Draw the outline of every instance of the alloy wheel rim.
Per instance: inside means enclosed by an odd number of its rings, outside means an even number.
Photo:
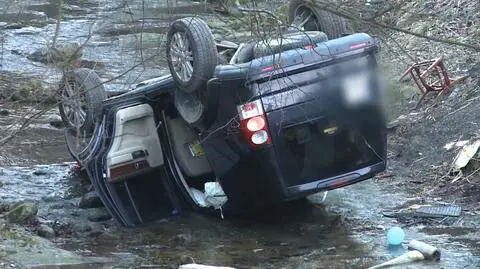
[[[65,114],[67,123],[71,126],[77,128],[81,128],[85,123],[87,119],[87,104],[86,99],[84,95],[80,90],[75,89],[79,86],[74,82],[68,81],[63,89],[61,99],[61,105]]]
[[[194,70],[193,67],[194,60],[193,57],[193,53],[188,39],[186,34],[182,32],[175,32],[172,37],[172,41],[170,45],[170,61],[172,62],[174,71],[178,78],[183,82],[188,82],[192,78]]]
[[[318,28],[318,19],[313,11],[310,7],[303,5],[301,5],[296,8],[295,13],[294,23],[293,24],[298,28],[304,30],[308,30],[303,28],[308,22],[316,24]],[[319,30],[319,29],[307,29],[310,30]]]

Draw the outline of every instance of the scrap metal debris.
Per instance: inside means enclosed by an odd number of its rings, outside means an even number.
[[[457,217],[461,215],[463,209],[459,206],[454,205],[442,206],[419,205],[415,205],[395,212],[385,212],[382,214],[386,217],[396,218],[403,217],[411,217],[432,218]]]
[[[449,75],[444,63],[444,56],[439,57],[439,58],[422,62],[416,63],[409,67],[401,77],[401,81],[406,75],[410,74],[420,90],[422,95],[415,108],[416,109],[420,106],[421,102],[431,93],[436,93],[435,101],[440,95],[450,95],[454,86],[469,76],[464,76],[456,78],[451,78]]]
[[[453,149],[451,148],[458,147],[456,148],[462,147],[468,144],[470,142],[467,140],[464,140],[460,141],[447,143],[444,147],[447,151]]]
[[[477,153],[480,147],[480,140],[475,140],[475,141],[465,144],[461,149],[456,156],[453,161],[452,168],[452,172],[457,173],[458,173],[457,177],[451,182],[453,182],[457,181],[462,176],[462,172],[461,169],[467,166],[467,165],[470,161]]]

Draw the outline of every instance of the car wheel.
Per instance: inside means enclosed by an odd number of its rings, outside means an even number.
[[[85,68],[80,68],[66,73],[62,78],[60,85],[60,98],[58,107],[63,123],[70,132],[76,135],[91,135],[94,129],[96,117],[102,112],[102,103],[107,97],[104,87],[100,78],[93,70]]]
[[[171,73],[180,90],[189,93],[203,91],[206,87],[207,81],[212,77],[218,62],[218,53],[213,35],[206,22],[199,18],[193,17],[189,17],[175,20],[170,27],[167,36],[167,45],[166,50],[167,58],[167,62]]]
[[[291,0],[288,6],[288,22],[294,27],[308,31],[320,31],[327,34],[328,38],[333,39],[340,37],[351,32],[351,25],[347,20],[339,16],[321,9],[316,6],[316,0]]]
[[[254,48],[253,53],[255,58],[257,58],[273,54],[292,49],[303,47],[308,45],[326,41],[328,40],[327,36],[325,33],[317,31],[308,31],[302,32],[298,31],[293,33],[286,34],[279,38],[258,42]]]

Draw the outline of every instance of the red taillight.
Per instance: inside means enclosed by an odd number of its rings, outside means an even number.
[[[264,67],[260,70],[263,72],[269,72],[274,70],[280,68],[280,65],[278,64],[274,64],[266,67]]]
[[[306,46],[305,45],[305,49],[309,50],[313,50],[316,46],[314,44],[310,44]]]
[[[265,118],[264,120],[263,116],[257,116],[247,120],[246,126],[249,131],[254,132],[261,130],[265,127]]]
[[[249,146],[253,148],[257,148],[271,143],[268,131],[267,123],[265,118],[260,100],[256,100],[256,101],[238,106],[238,110],[240,118],[240,128],[246,141]]]
[[[362,48],[368,45],[368,43],[366,42],[362,42],[364,43],[355,44],[351,45],[350,48],[351,49],[357,49]]]

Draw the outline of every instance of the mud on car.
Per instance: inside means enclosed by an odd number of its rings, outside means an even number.
[[[178,214],[185,210],[221,210],[225,213],[248,213],[270,205],[303,198],[316,193],[349,185],[371,178],[386,168],[386,130],[380,95],[381,90],[375,73],[378,43],[366,33],[350,33],[348,23],[340,18],[310,5],[311,1],[290,1],[288,12],[289,27],[279,36],[239,44],[215,40],[209,27],[202,19],[195,17],[181,18],[172,23],[167,34],[166,56],[171,74],[141,82],[129,91],[112,94],[105,90],[99,77],[93,70],[81,68],[71,71],[62,78],[60,113],[65,124],[65,137],[71,155],[86,171],[95,189],[109,213],[123,226],[133,226]]]

